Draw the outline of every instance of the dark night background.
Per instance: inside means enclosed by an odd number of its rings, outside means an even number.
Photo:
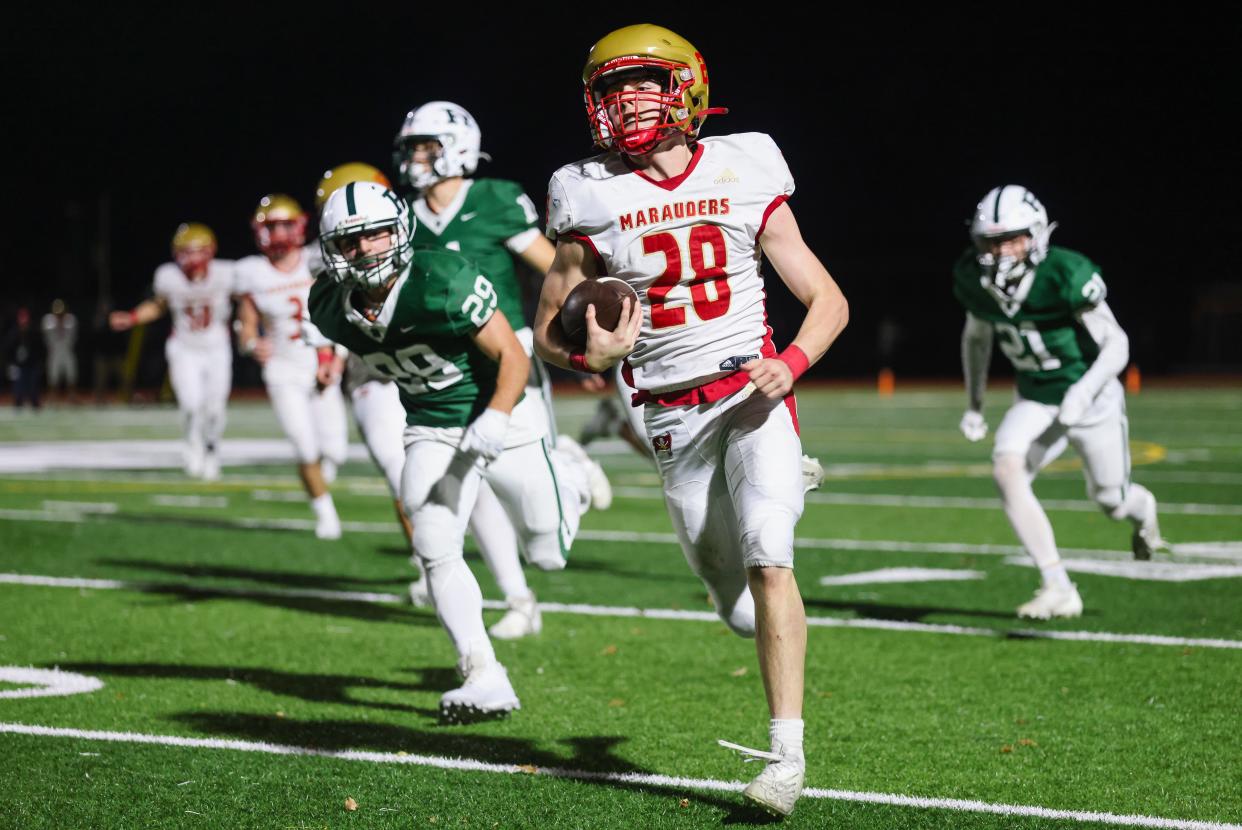
[[[1236,122],[1242,105],[1239,19],[1174,11],[1101,20],[1025,4],[1001,14],[984,4],[912,13],[881,5],[845,14],[840,9],[731,13],[698,4],[685,12],[568,6],[560,13],[490,14],[478,5],[448,17],[437,4],[420,13],[282,6],[272,11],[110,6],[107,12],[43,5],[36,11],[10,11],[1,38],[6,89],[5,275],[0,327],[21,302],[41,313],[55,296],[67,298],[87,329],[103,283],[123,308],[141,299],[179,221],[203,221],[217,232],[225,258],[254,252],[247,220],[261,194],[286,191],[309,207],[322,170],[355,159],[389,170],[389,143],[408,109],[429,99],[453,99],[475,114],[494,160],[479,175],[517,179],[539,205],[556,166],[592,153],[581,102],[580,69],[591,43],[617,26],[646,21],[668,26],[691,40],[707,57],[714,103],[732,111],[709,119],[704,134],[768,131],[782,147],[799,185],[791,204],[807,238],[851,300],[852,324],[816,372],[823,376],[865,376],[879,368],[878,334],[882,327],[901,333],[890,360],[899,375],[956,376],[961,315],[949,291],[949,267],[967,240],[963,222],[984,192],[1001,182],[1028,185],[1061,225],[1052,241],[1083,251],[1098,263],[1110,288],[1110,303],[1131,336],[1133,358],[1150,374],[1239,368],[1242,363],[1242,282],[1239,265],[1242,166]],[[792,337],[798,308],[769,269],[770,312],[781,346]],[[107,205],[108,232],[100,232],[101,205]]]

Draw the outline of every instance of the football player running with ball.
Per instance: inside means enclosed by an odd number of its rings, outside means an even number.
[[[1105,302],[1106,288],[1097,267],[1081,253],[1048,244],[1055,225],[1036,196],[1021,186],[1007,185],[992,189],[979,203],[969,224],[973,246],[960,256],[953,271],[953,292],[967,312],[960,346],[969,402],[959,428],[974,443],[986,437],[983,396],[994,336],[1016,371],[1016,399],[997,428],[993,453],[993,472],[1005,512],[1020,541],[1041,571],[1042,582],[1033,599],[1016,609],[1019,617],[1039,619],[1080,617],[1083,604],[1060,559],[1049,519],[1031,489],[1036,474],[1072,444],[1082,459],[1088,494],[1110,518],[1133,524],[1132,548],[1136,559],[1149,560],[1154,551],[1166,549],[1158,528],[1156,499],[1145,487],[1130,481],[1129,439],[1123,388],[1116,378],[1129,361],[1128,339]]]
[[[804,507],[801,454],[792,389],[797,378],[825,353],[847,323],[847,303],[830,275],[804,242],[787,201],[795,186],[781,153],[769,135],[753,133],[701,139],[697,136],[709,109],[705,61],[688,41],[661,26],[635,25],[612,32],[593,46],[583,72],[590,129],[602,154],[560,168],[549,183],[548,235],[556,240],[556,258],[543,288],[535,329],[537,348],[546,361],[581,371],[602,372],[620,361],[644,408],[645,431],[661,473],[666,503],[687,561],[706,586],[720,616],[737,635],[755,638],[770,714],[770,752],[740,749],[769,762],[745,790],[745,798],[771,812],[788,815],[802,791],[805,768],[802,709],[807,620],[793,570],[794,527]],[[580,281],[606,275],[626,280],[641,297],[638,309],[626,302],[615,331],[602,330],[589,307],[585,350],[574,350],[555,321],[566,296]],[[761,251],[808,312],[791,346],[778,354],[765,319],[764,284],[759,269]]]
[[[413,249],[414,213],[397,195],[378,184],[357,181],[331,194],[322,211],[320,240],[327,279],[317,280],[310,297],[311,318],[322,334],[362,358],[369,368],[395,380],[407,414],[401,498],[413,526],[412,548],[424,567],[433,605],[456,650],[465,684],[441,697],[441,714],[449,722],[507,713],[520,705],[504,669],[497,661],[483,621],[481,589],[463,558],[464,534],[483,478],[501,501],[529,562],[545,570],[563,569],[582,514],[591,504],[587,468],[572,456],[546,446],[547,422],[541,409],[525,391],[531,361],[499,306],[495,288],[472,261],[450,250]]]
[[[416,217],[413,247],[454,250],[474,261],[496,290],[498,304],[532,362],[524,396],[542,411],[548,425],[547,440],[585,465],[591,476],[592,507],[603,510],[611,504],[611,487],[603,471],[569,436],[557,436],[549,376],[542,362],[533,355],[533,336],[523,309],[523,294],[514,266],[515,256],[542,277],[553,262],[554,248],[538,229],[538,212],[517,182],[475,176],[480,160],[489,158],[481,150],[482,135],[476,120],[464,107],[450,101],[432,101],[411,109],[393,141],[393,164],[399,179],[414,191],[409,201]],[[481,554],[505,597],[509,611],[491,629],[493,636],[508,640],[540,632],[541,621],[536,598],[523,574],[515,535],[496,496],[484,481],[469,525]],[[410,595],[415,604],[426,605],[427,584],[424,577],[410,585]]]

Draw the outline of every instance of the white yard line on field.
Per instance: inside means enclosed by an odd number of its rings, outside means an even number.
[[[151,503],[158,506],[204,508],[227,508],[229,502],[226,496],[179,495],[165,494],[155,494],[149,497]]]
[[[471,759],[353,750],[335,750],[232,739],[190,737],[68,728],[16,723],[0,723],[0,733],[118,743],[248,752],[288,756],[313,757],[377,764],[398,764],[456,771],[512,775],[533,775],[572,780],[601,782],[678,791],[740,792],[745,785],[741,782],[636,773],[612,773],[526,765],[498,764]],[[1240,824],[1062,809],[971,800],[817,788],[803,790],[803,798],[1021,817],[1030,817],[1173,830],[1242,830]]]
[[[862,618],[858,619],[810,616],[807,620],[809,626],[1000,638],[1062,640],[1184,647],[1198,647],[1229,650],[1242,650],[1242,641],[1207,638],[1190,638],[1159,635],[1080,631],[1053,631],[1034,629],[997,629]],[[194,582],[145,582],[9,573],[0,573],[0,584],[61,588],[105,590],[125,590],[155,593],[185,593],[205,596],[303,598],[379,604],[404,604],[408,600],[401,594],[270,587],[245,588],[229,586],[218,587]],[[596,605],[581,603],[540,602],[539,609],[546,614],[568,614],[586,616],[657,619],[714,623],[720,620],[714,612]],[[508,604],[498,600],[484,600],[484,607],[493,610],[505,610]]]

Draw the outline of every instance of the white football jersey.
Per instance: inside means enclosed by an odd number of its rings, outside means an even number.
[[[686,173],[669,181],[655,181],[632,169],[614,152],[564,166],[551,177],[548,200],[548,236],[554,240],[562,237],[582,239],[594,248],[607,275],[627,280],[643,302],[643,324],[635,349],[628,358],[637,389],[656,393],[693,388],[733,373],[744,363],[761,355],[774,356],[766,314],[758,238],[770,213],[791,195],[795,185],[781,152],[770,137],[759,132],[701,139]]]
[[[229,324],[231,312],[230,303],[231,297],[236,291],[236,263],[230,260],[212,259],[203,278],[192,280],[174,263],[164,263],[155,270],[153,293],[167,305],[173,321],[172,336],[182,348],[212,350],[230,348]]]
[[[316,350],[304,340],[304,326],[309,323],[308,304],[310,289],[313,282],[307,257],[304,252],[301,261],[293,272],[284,272],[275,268],[265,256],[253,255],[237,261],[238,292],[251,298],[261,316],[265,336],[272,342],[272,355],[264,369],[264,379],[270,383],[274,380],[313,380],[317,365]]]

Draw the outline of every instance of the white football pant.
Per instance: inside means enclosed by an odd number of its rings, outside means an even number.
[[[228,346],[212,349],[200,349],[185,346],[171,337],[165,344],[170,380],[182,418],[186,439],[193,451],[199,452],[208,447],[215,448],[224,432],[232,374],[232,353]]]
[[[347,453],[348,427],[343,396],[338,383],[318,392],[313,375],[309,380],[303,379],[269,382],[267,386],[268,395],[282,429],[293,445],[295,455],[299,464],[307,464],[327,460],[338,466],[345,462]]]
[[[748,388],[711,404],[679,407],[645,406],[646,433],[662,476],[666,503],[688,564],[706,585],[719,615],[734,632],[747,637],[755,636],[754,604],[747,585],[747,567],[793,567],[794,528],[804,508],[800,442],[787,401],[767,399]]]

